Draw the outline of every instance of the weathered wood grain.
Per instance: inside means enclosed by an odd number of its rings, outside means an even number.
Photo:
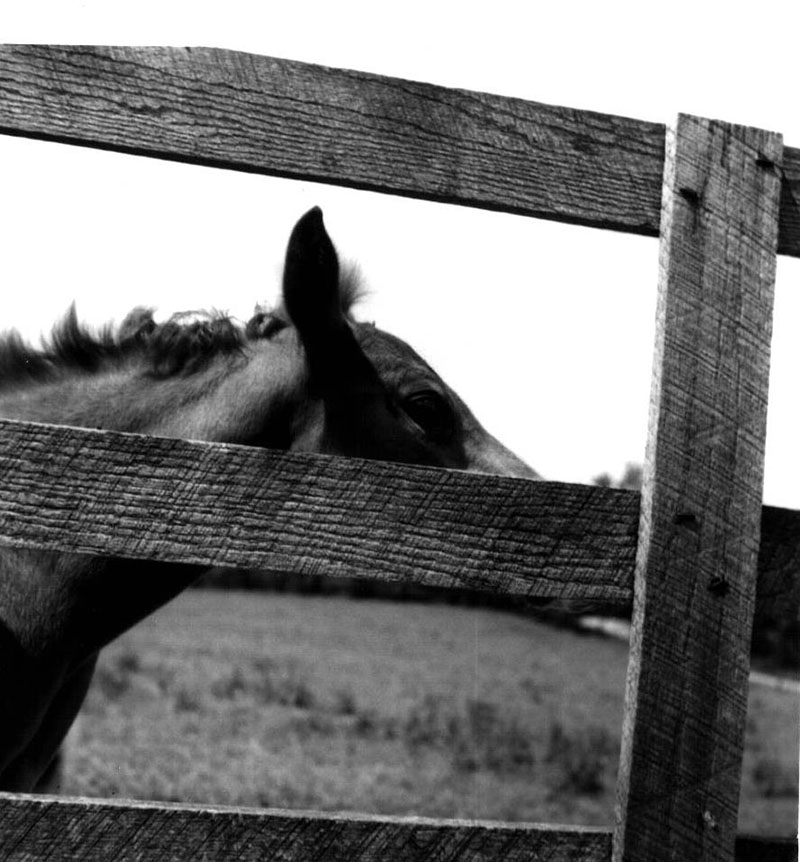
[[[484,860],[570,862],[604,862],[611,857],[611,836],[608,831],[586,828],[358,815],[191,806],[135,802],[94,801],[0,794],[0,856],[8,862],[52,859],[61,862],[138,862],[182,860],[217,862],[259,860],[319,860],[323,862],[373,862],[392,859],[398,862],[480,862]],[[797,862],[797,841],[740,837],[737,842],[736,862]]]
[[[615,860],[733,860],[747,696],[750,634],[754,609],[759,538],[782,146],[780,135],[682,115],[668,138],[665,169],[655,367],[635,581],[634,610],[618,794],[618,817],[614,853]]]
[[[0,48],[0,131],[178,160],[336,184],[638,232],[657,233],[663,136],[659,126],[615,117],[343,70],[216,49],[26,46]]]
[[[659,231],[664,125],[654,123],[351,71],[209,48],[90,47],[29,45],[0,47],[0,132],[195,163],[341,185],[655,236]],[[786,150],[779,252],[800,257],[800,150]]]
[[[430,862],[479,862],[484,859],[517,862],[545,859],[555,862],[598,862],[610,856],[610,834],[599,830],[406,818],[376,817],[349,813],[345,815],[246,809],[204,808],[136,802],[127,804],[0,795],[0,855],[5,860],[49,859],[104,862],[192,860],[252,862],[267,860],[318,860],[322,862],[376,862],[386,860]]]
[[[536,482],[368,461],[286,453],[243,447],[0,420],[0,544],[141,559],[388,579],[406,579],[434,586],[493,590],[500,593],[624,604],[631,604],[640,496],[634,492],[560,483]],[[800,512],[764,508],[764,540],[759,586],[765,615],[797,617],[800,600]]]
[[[391,579],[407,578],[431,585],[495,590],[523,595],[557,594],[566,597],[629,599],[638,505],[636,497],[589,487],[541,483],[370,461],[287,453],[244,447],[23,423],[0,420],[0,534],[5,544],[143,559]],[[607,519],[599,530],[594,523],[607,501],[614,499],[620,517]]]

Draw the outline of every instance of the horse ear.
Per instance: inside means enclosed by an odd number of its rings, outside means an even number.
[[[297,331],[306,353],[312,378],[320,387],[327,388],[345,373],[343,368],[356,361],[360,351],[343,312],[340,289],[338,256],[324,225],[321,208],[315,206],[299,219],[290,236],[286,254],[283,279],[283,305]]]
[[[341,307],[339,281],[339,263],[335,248],[325,228],[321,209],[315,206],[299,219],[290,236],[286,254],[283,278],[283,303],[306,348],[314,348],[347,325]]]

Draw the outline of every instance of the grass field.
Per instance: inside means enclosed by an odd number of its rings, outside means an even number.
[[[80,795],[472,818],[611,825],[627,651],[625,643],[552,628],[510,613],[447,606],[272,594],[189,591],[105,650],[71,745],[65,792]],[[773,834],[797,833],[798,700],[794,694],[755,688],[750,695],[740,830]]]

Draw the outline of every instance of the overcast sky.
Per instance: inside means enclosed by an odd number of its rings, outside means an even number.
[[[359,262],[371,293],[360,314],[410,341],[467,401],[486,426],[549,479],[586,482],[603,471],[619,474],[627,461],[642,461],[646,429],[657,271],[657,240],[322,186],[0,137],[2,321],[34,337],[76,300],[80,316],[93,323],[121,317],[133,304],[156,304],[163,315],[189,308],[217,307],[247,318],[255,302],[275,299],[285,241],[295,220],[309,205],[320,204],[341,255]],[[561,3],[419,3],[271,3],[39,2],[5,2],[0,13],[0,33],[6,42],[208,45],[355,69],[669,123],[679,110],[781,131],[787,144],[800,147],[800,113],[796,109],[796,44],[782,3]],[[800,260],[779,259],[765,502],[800,508],[800,410],[796,407],[800,364]]]

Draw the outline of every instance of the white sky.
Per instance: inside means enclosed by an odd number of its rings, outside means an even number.
[[[585,482],[604,470],[619,475],[626,461],[642,461],[646,428],[657,270],[657,240],[347,190],[0,137],[1,322],[34,337],[76,300],[80,316],[94,324],[120,317],[134,304],[154,304],[165,314],[189,308],[219,307],[246,318],[257,300],[275,299],[284,244],[295,219],[312,204],[322,205],[330,232],[343,256],[358,260],[372,294],[360,314],[408,340],[467,401],[486,426],[548,478]],[[800,113],[796,109],[796,43],[785,3],[521,3],[353,3],[150,2],[27,2],[5,2],[0,11],[0,38],[7,42],[206,45],[315,62],[667,123],[683,111],[781,131],[788,145],[800,146]],[[800,413],[796,398],[800,357],[800,260],[779,259],[764,502],[800,508]]]

